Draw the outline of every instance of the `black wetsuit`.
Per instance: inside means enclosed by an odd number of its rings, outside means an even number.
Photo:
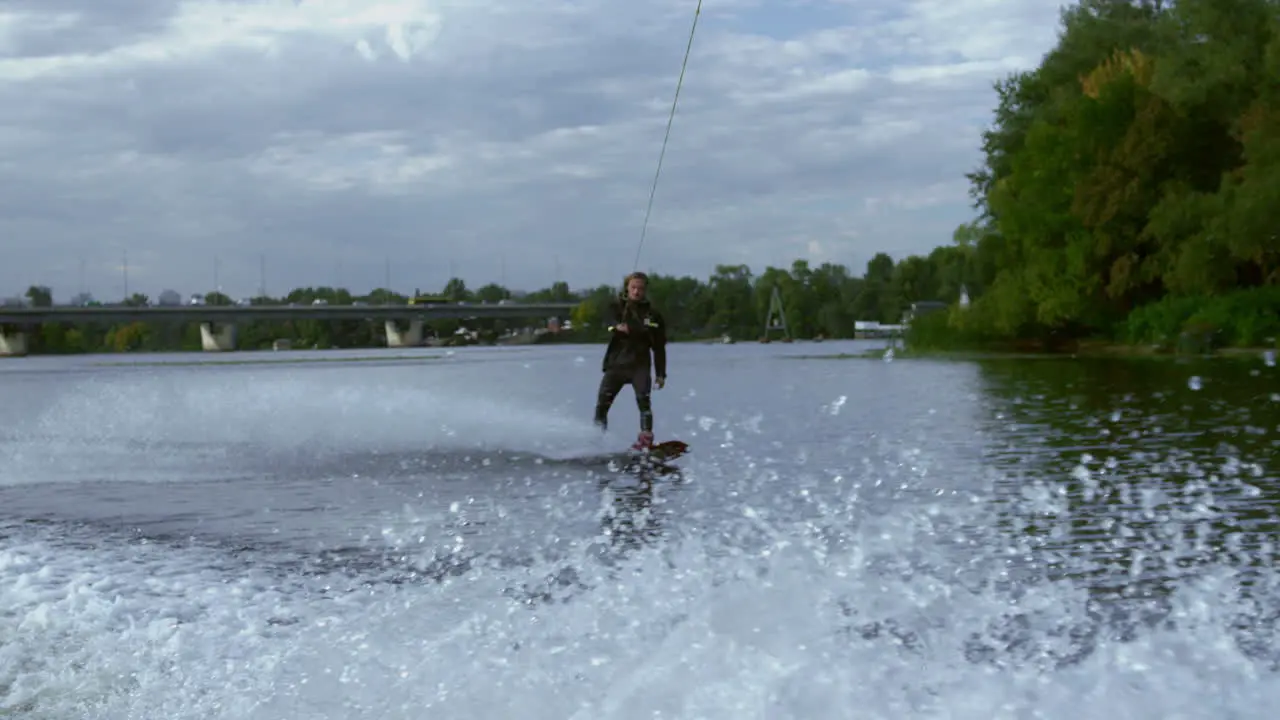
[[[612,404],[624,385],[629,384],[633,386],[640,415],[641,431],[652,432],[653,422],[650,398],[652,384],[651,368],[657,377],[666,378],[666,331],[664,318],[647,300],[633,301],[618,299],[611,306],[613,321],[610,327],[612,336],[606,350],[602,366],[604,374],[599,387],[594,422],[602,428],[607,427],[607,415]],[[626,324],[628,332],[622,332],[615,329],[616,324]],[[649,354],[652,353],[652,369]]]

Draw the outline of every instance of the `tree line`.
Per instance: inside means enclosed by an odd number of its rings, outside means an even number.
[[[841,264],[825,263],[813,268],[806,260],[797,260],[788,268],[769,267],[756,276],[747,265],[720,265],[708,279],[650,273],[650,294],[667,319],[670,336],[677,341],[729,337],[754,340],[762,336],[774,288],[778,289],[791,337],[852,338],[855,320],[897,323],[911,303],[920,300],[956,301],[962,289],[976,277],[970,248],[954,245],[937,248],[927,256],[912,256],[896,263],[887,253],[876,254],[859,276]],[[132,322],[128,323],[47,323],[28,338],[31,353],[66,353],[200,350],[199,323]],[[620,294],[621,281],[575,292],[564,282],[518,296],[509,288],[491,283],[472,290],[462,278],[454,278],[429,299],[446,302],[495,303],[511,300],[528,303],[578,303],[567,319],[572,330],[539,338],[543,341],[596,341],[604,337],[608,303]],[[239,349],[268,349],[278,340],[287,340],[296,348],[346,348],[373,347],[385,344],[385,327],[380,319],[360,320],[304,320],[244,323],[236,328]],[[281,297],[253,297],[251,304],[311,304],[318,300],[331,304],[406,304],[412,297],[380,288],[360,296],[345,288],[311,287],[295,289]],[[443,319],[426,322],[427,335],[450,339],[461,326],[477,332],[479,342],[499,342],[512,331],[546,325],[545,318],[474,320]],[[26,296],[35,307],[52,305],[52,291],[45,286],[32,286]],[[210,305],[231,305],[232,299],[220,293],[208,293],[203,300]],[[124,305],[147,305],[152,301],[145,294],[133,294]]]
[[[1280,117],[1280,0],[1084,0],[1063,11],[1058,42],[1035,69],[1010,75],[995,85],[999,99],[992,126],[983,136],[984,164],[968,176],[978,216],[956,234],[973,248],[983,290],[970,309],[930,320],[920,338],[940,345],[1026,339],[1061,343],[1091,337],[1171,346],[1189,337],[1217,344],[1273,345],[1280,329]]]
[[[649,273],[649,293],[666,318],[671,334],[678,339],[723,338],[755,340],[764,336],[775,288],[781,301],[788,332],[792,338],[853,338],[856,320],[897,324],[912,304],[921,301],[957,302],[964,291],[972,293],[979,279],[972,249],[958,244],[935,248],[928,256],[913,255],[896,262],[887,253],[876,253],[860,276],[842,264],[828,262],[814,266],[806,260],[796,259],[789,268],[768,267],[757,275],[746,265],[719,265],[705,282],[693,277]],[[620,283],[602,285],[584,293],[571,318],[581,334],[602,336],[609,302],[620,294]]]

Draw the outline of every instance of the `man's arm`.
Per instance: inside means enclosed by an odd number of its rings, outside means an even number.
[[[613,299],[609,305],[610,321],[607,328],[610,333],[626,332],[626,327],[624,323],[624,305],[622,301],[618,299]],[[617,327],[622,324],[621,330]]]
[[[655,326],[650,328],[652,342],[651,346],[653,352],[655,376],[665,382],[667,371],[667,364],[666,349],[667,339],[665,318],[655,310],[651,315]]]

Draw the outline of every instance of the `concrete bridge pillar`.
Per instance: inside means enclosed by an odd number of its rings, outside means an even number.
[[[235,347],[235,324],[217,324],[210,322],[204,322],[200,326],[202,349],[207,352],[218,352],[233,351]]]
[[[27,355],[28,347],[26,333],[15,327],[0,326],[0,357],[18,357]]]
[[[410,321],[407,330],[401,331],[397,322],[393,320],[384,321],[388,347],[415,347],[423,344],[424,336],[424,321],[415,319]]]

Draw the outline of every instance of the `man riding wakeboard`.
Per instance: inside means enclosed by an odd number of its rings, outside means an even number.
[[[642,450],[653,445],[653,417],[650,401],[652,369],[658,389],[664,388],[666,377],[666,334],[664,318],[650,303],[647,297],[647,274],[635,272],[625,277],[623,294],[610,305],[612,323],[609,327],[611,335],[602,364],[603,375],[599,387],[594,421],[602,430],[607,428],[607,415],[612,404],[624,385],[632,384],[639,410],[641,431],[633,449]]]

